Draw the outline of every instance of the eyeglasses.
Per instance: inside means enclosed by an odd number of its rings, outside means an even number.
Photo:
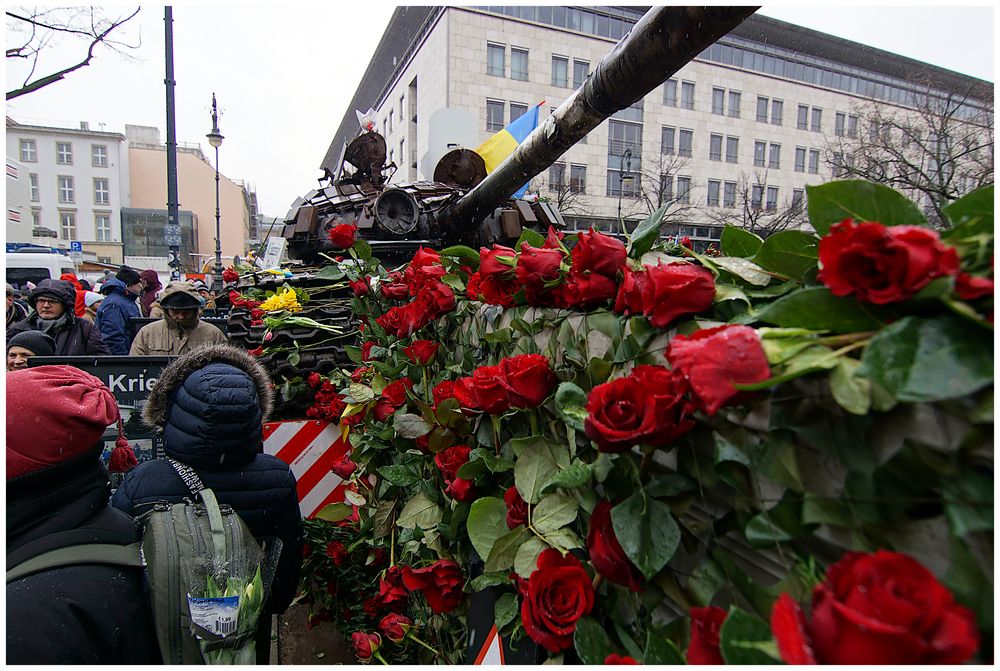
[[[40,297],[35,300],[36,304],[51,305],[61,304],[61,301],[53,298]]]

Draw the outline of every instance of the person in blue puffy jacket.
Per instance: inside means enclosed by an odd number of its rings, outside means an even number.
[[[129,327],[129,318],[139,318],[141,314],[136,301],[144,284],[138,271],[123,265],[117,274],[102,285],[101,292],[106,296],[96,314],[96,326],[112,355],[129,355],[132,337]]]

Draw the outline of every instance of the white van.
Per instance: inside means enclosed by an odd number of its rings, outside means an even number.
[[[33,251],[29,252],[6,252],[6,282],[17,288],[21,288],[29,281],[36,285],[44,278],[57,279],[64,273],[76,273],[76,266],[73,259],[67,255],[54,252],[50,253]]]

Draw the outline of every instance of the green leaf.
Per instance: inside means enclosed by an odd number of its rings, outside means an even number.
[[[886,186],[862,180],[842,180],[814,186],[806,185],[809,221],[819,235],[826,235],[832,225],[848,218],[861,222],[869,221],[878,222],[888,226],[903,225],[926,225],[926,219],[916,204],[898,192]]]
[[[606,657],[614,652],[609,638],[604,628],[595,619],[588,617],[583,617],[577,621],[574,636],[574,647],[582,663],[586,665],[603,665]]]
[[[539,492],[543,495],[557,488],[570,489],[574,489],[589,484],[592,476],[592,470],[591,466],[576,459],[568,468],[561,470],[544,483]]]
[[[514,474],[516,488],[526,502],[533,505],[538,502],[542,487],[547,482],[560,470],[555,458],[544,440],[537,440],[534,446],[526,449],[519,455],[515,463]]]
[[[789,230],[776,233],[767,238],[754,258],[754,262],[766,269],[793,279],[798,279],[809,270],[816,267],[818,256],[817,246],[819,241],[815,236],[798,230]]]
[[[355,241],[353,249],[359,259],[366,261],[372,258],[372,249],[370,245],[366,240],[360,238]]]
[[[685,665],[687,661],[674,642],[664,636],[659,635],[651,629],[647,633],[647,639],[642,664],[647,665]]]
[[[953,534],[960,538],[972,532],[993,530],[993,491],[994,487],[993,478],[977,471],[966,469],[956,477],[942,479],[942,492],[945,503],[945,513]]]
[[[721,283],[717,283],[715,289],[714,303],[721,303],[730,300],[738,300],[743,302],[750,306],[751,302],[744,291],[740,288],[734,285]]]
[[[430,500],[423,492],[419,492],[405,504],[397,520],[397,525],[405,529],[413,529],[418,527],[425,530],[433,527],[442,521],[442,511],[438,504]]]
[[[457,258],[465,265],[469,265],[474,271],[479,268],[480,258],[479,252],[467,246],[461,245],[456,245],[442,249],[439,253],[441,256]]]
[[[583,543],[579,536],[569,527],[564,527],[552,532],[544,535],[544,539],[547,544],[563,552],[582,547]]]
[[[727,584],[727,578],[716,562],[706,557],[693,572],[687,583],[687,591],[698,605],[709,605],[717,592]]]
[[[476,460],[471,460],[459,468],[455,475],[459,478],[469,480],[473,480],[480,475],[486,467],[485,461],[478,459]]]
[[[325,265],[316,275],[314,279],[338,280],[343,278],[345,274],[341,267],[335,264]]]
[[[765,665],[780,664],[781,662],[768,624],[736,606],[731,606],[720,632],[720,651],[727,665]]]
[[[287,360],[290,365],[295,366],[299,364],[300,360],[300,353],[298,349],[291,351],[288,355]]]
[[[377,468],[377,471],[386,481],[395,486],[407,487],[417,482],[422,480],[422,476],[414,471],[410,467],[401,465],[390,465]]]
[[[676,552],[680,539],[680,531],[668,505],[654,499],[648,499],[644,492],[640,490],[621,503],[613,507],[611,515],[614,531],[621,546],[629,558],[648,580],[663,568]]]
[[[584,422],[587,416],[587,412],[585,408],[587,401],[587,395],[581,388],[571,382],[563,382],[558,387],[555,396],[555,404],[557,412],[564,421],[578,431],[584,431]]]
[[[973,327],[963,320],[949,315],[927,319],[907,317],[890,325],[877,334],[864,350],[861,366],[857,374],[868,378],[882,387],[900,401],[909,402],[932,401],[960,398],[993,384],[993,340],[991,331]]]
[[[510,584],[511,580],[508,572],[490,572],[485,573],[470,581],[468,591],[473,592],[478,592],[491,587]]]
[[[533,230],[524,227],[521,234],[513,248],[520,252],[522,243],[526,243],[535,248],[540,248],[545,244],[546,240],[545,236]]]
[[[628,255],[630,258],[637,259],[650,250],[652,246],[658,238],[660,233],[660,225],[669,206],[662,206],[652,214],[644,221],[631,233],[628,248]]]
[[[470,541],[481,558],[489,557],[493,546],[497,539],[509,531],[506,524],[507,507],[502,499],[495,497],[483,497],[472,503],[466,523],[467,530]]]
[[[497,629],[501,629],[514,619],[518,612],[517,598],[515,594],[507,592],[501,595],[494,604],[494,623]]]
[[[857,415],[867,415],[871,406],[871,381],[865,378],[855,375],[862,362],[846,357],[840,357],[830,376],[830,387],[832,395],[837,403],[848,412]]]
[[[432,427],[421,417],[418,415],[407,413],[393,415],[393,428],[399,436],[404,438],[415,439],[425,435],[430,432]]]
[[[959,239],[971,237],[982,234],[992,235],[994,230],[994,184],[976,190],[955,201],[944,208],[944,212],[952,223],[952,229],[941,236],[947,239],[954,238]]]
[[[647,495],[652,498],[666,498],[673,497],[695,490],[695,482],[680,474],[675,473],[671,473],[662,476],[654,477],[649,482],[644,488]]]
[[[548,547],[545,543],[536,537],[531,537],[517,548],[513,564],[515,572],[520,576],[526,579],[529,578],[532,572],[537,569],[537,559],[540,553]]]
[[[808,287],[793,292],[779,298],[759,312],[757,316],[759,320],[780,326],[833,331],[837,333],[851,333],[878,329],[882,324],[873,313],[874,307],[864,305],[851,298],[834,296],[824,287]]]
[[[345,353],[348,357],[351,362],[358,364],[362,364],[362,355],[360,347],[348,345],[344,347]]]
[[[761,267],[749,259],[738,257],[730,257],[724,256],[712,258],[712,262],[719,267],[755,286],[765,286],[770,282],[771,278]]]
[[[357,404],[362,404],[372,400],[374,397],[374,393],[372,389],[366,385],[358,383],[351,383],[348,388],[348,392],[351,398],[350,402]]]
[[[576,498],[563,494],[556,493],[543,496],[531,512],[531,526],[540,534],[545,535],[563,527],[576,519],[579,507]]]
[[[509,569],[513,566],[515,557],[520,546],[532,536],[524,526],[518,526],[517,528],[498,538],[494,543],[484,565],[484,572],[502,571]]]
[[[755,234],[727,223],[723,229],[720,241],[722,252],[724,256],[747,258],[754,256],[761,247],[763,240]]]
[[[334,503],[326,506],[317,513],[314,518],[330,522],[339,522],[349,517],[353,514],[353,510],[352,506],[342,503]]]

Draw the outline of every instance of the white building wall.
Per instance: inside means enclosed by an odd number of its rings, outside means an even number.
[[[30,188],[28,174],[23,165],[8,153],[6,163],[6,242],[31,242],[32,234],[32,227],[30,203]]]

